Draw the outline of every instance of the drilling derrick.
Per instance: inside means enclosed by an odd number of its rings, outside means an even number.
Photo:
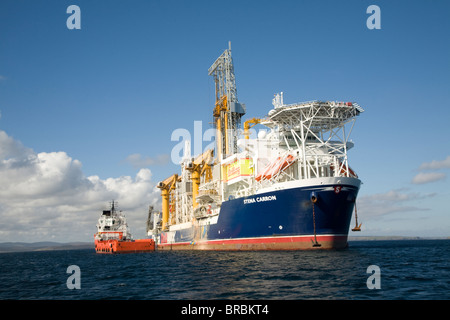
[[[238,102],[233,63],[231,55],[231,44],[229,41],[229,48],[223,52],[211,66],[207,73],[214,78],[215,86],[215,107],[213,111],[214,123],[216,130],[217,160],[219,161],[237,152],[237,146],[238,130],[241,125],[241,119],[245,112],[245,105]]]

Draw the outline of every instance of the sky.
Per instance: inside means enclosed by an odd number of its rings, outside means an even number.
[[[351,0],[343,1],[257,0],[202,1],[160,0],[156,1],[2,0],[0,4],[0,242],[73,241],[92,241],[98,217],[114,198],[125,213],[135,239],[145,236],[145,224],[149,204],[160,210],[160,193],[155,184],[181,169],[171,159],[171,152],[179,141],[172,141],[172,132],[181,128],[194,133],[194,121],[201,121],[203,132],[211,127],[215,85],[207,70],[231,41],[238,100],[247,107],[246,119],[265,116],[272,107],[273,94],[283,91],[285,103],[315,100],[355,101],[366,110],[357,119],[351,137],[356,146],[349,151],[349,163],[363,182],[357,202],[358,219],[362,224],[361,236],[391,236],[450,237],[450,211],[447,201],[450,197],[450,125],[450,1],[380,1]],[[380,29],[368,29],[367,22],[373,15],[369,5],[379,6]],[[79,29],[68,29],[74,11],[66,11],[71,4],[80,7]]]

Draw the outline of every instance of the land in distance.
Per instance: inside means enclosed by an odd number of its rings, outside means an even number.
[[[6,242],[0,243],[0,253],[11,252],[42,251],[65,250],[91,249],[94,249],[94,242],[71,242],[67,243],[51,242],[45,242],[35,242],[31,243],[23,242]]]

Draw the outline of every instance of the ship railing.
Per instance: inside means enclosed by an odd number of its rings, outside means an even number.
[[[353,177],[357,178],[356,173],[348,166],[348,162],[345,156],[341,156],[319,155],[314,155],[310,156],[307,156],[305,166],[302,159],[299,160],[299,179],[319,178],[324,177]]]
[[[287,110],[301,108],[318,107],[322,106],[327,107],[344,107],[350,109],[350,108],[355,109],[359,112],[363,112],[364,110],[359,104],[340,101],[326,101],[313,100],[309,101],[301,102],[289,104],[284,104],[280,106],[275,108],[274,110]]]
[[[298,157],[283,169],[270,176],[266,176],[262,175],[262,177],[259,181],[255,180],[257,189],[268,187],[276,183],[290,181],[316,178],[335,177],[357,177],[356,173],[348,165],[345,157],[337,156],[315,154],[317,155],[310,155],[306,156],[306,162],[304,162],[303,157]],[[264,168],[263,172],[268,171]],[[270,164],[266,168],[270,168]]]
[[[279,156],[270,162],[269,165],[264,168],[260,174],[255,177],[257,183],[263,184],[267,184],[267,182],[274,182],[279,180],[283,176],[287,176],[287,178],[292,178],[290,175],[286,174],[286,170],[293,164],[297,161],[297,157],[293,155],[291,151],[289,150],[283,153]]]
[[[204,190],[199,190],[199,194],[200,196],[203,195],[216,195],[218,194],[217,190],[213,189],[202,189]]]
[[[201,184],[199,187],[199,193],[202,192],[203,192],[207,193],[211,191],[217,191],[220,185],[220,181],[219,180],[215,180],[213,181]]]
[[[358,110],[360,113],[364,112],[364,109],[357,103],[353,103],[353,105],[357,111]]]
[[[252,186],[245,188],[246,187],[242,187],[239,191],[238,189],[237,196],[240,197],[245,197],[253,195],[255,192],[255,188],[254,188]]]
[[[302,106],[305,106],[320,102],[321,101],[315,100],[310,100],[312,101],[298,102],[300,103],[285,104],[275,109],[277,109],[286,108]]]
[[[221,196],[218,191],[219,189],[220,191],[220,182],[219,180],[215,180],[210,182],[202,184],[199,186],[198,197],[200,199],[204,198],[205,199],[209,199],[209,200],[205,202],[211,202],[220,203],[221,201]]]
[[[113,231],[107,232],[109,231],[103,232],[101,232],[97,233],[97,237],[101,240],[105,241],[110,240],[120,240],[124,237],[123,232]]]

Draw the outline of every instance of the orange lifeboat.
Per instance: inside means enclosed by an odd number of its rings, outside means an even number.
[[[358,178],[357,174],[352,170],[350,166],[348,166],[348,170],[349,176],[354,178]],[[341,163],[339,163],[339,167],[342,167],[340,173],[346,176],[347,172],[346,167],[341,165],[343,164]],[[335,169],[333,164],[330,164],[330,169],[334,171]]]
[[[263,178],[267,180],[271,178],[288,167],[292,164],[295,158],[291,155],[289,155],[285,157],[279,157],[265,169],[262,173],[255,177],[256,181],[260,181]]]

